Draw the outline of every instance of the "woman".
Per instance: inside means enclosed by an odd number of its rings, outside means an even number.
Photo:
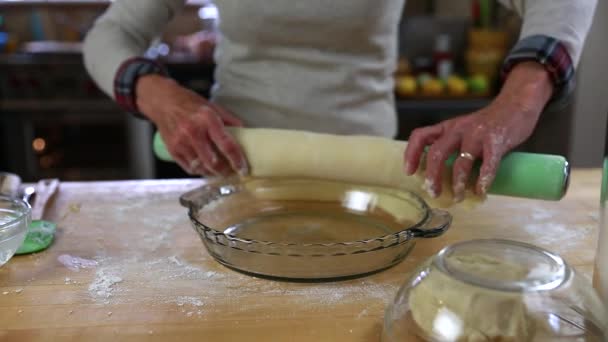
[[[182,168],[193,174],[225,174],[233,171],[247,173],[247,162],[242,150],[224,127],[234,125],[296,129],[339,134],[365,134],[395,137],[396,117],[393,100],[393,73],[396,61],[398,25],[405,0],[313,0],[307,1],[273,0],[256,1],[216,0],[220,15],[220,38],[215,51],[216,79],[210,102],[168,78],[161,65],[140,56],[173,16],[184,6],[184,0],[116,0],[88,34],[85,44],[85,61],[88,71],[104,91],[130,112],[147,118],[154,122],[173,156]],[[523,15],[524,22],[520,39],[505,61],[503,70],[504,84],[499,94],[489,106],[479,111],[414,131],[405,152],[405,173],[412,174],[417,169],[425,146],[430,146],[426,168],[428,191],[433,198],[441,193],[440,175],[443,163],[451,153],[461,151],[453,167],[453,190],[457,201],[462,200],[465,185],[475,159],[483,159],[475,191],[483,196],[491,184],[502,156],[531,135],[541,113],[548,104],[565,99],[572,90],[574,72],[595,10],[596,0],[504,0],[504,4]]]

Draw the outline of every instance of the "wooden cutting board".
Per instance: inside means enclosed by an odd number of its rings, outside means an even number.
[[[287,283],[253,278],[225,268],[212,259],[191,227],[184,209],[177,203],[180,194],[202,184],[201,180],[64,183],[48,207],[44,218],[59,223],[55,244],[42,253],[14,258],[0,270],[0,341],[168,341],[379,341],[385,306],[392,299],[410,271],[447,244],[475,238],[506,238],[529,242],[559,253],[585,277],[590,278],[595,254],[598,219],[600,170],[577,170],[573,173],[570,192],[562,202],[546,202],[494,197],[475,211],[453,210],[454,224],[443,237],[419,243],[409,257],[396,267],[372,276],[343,282],[312,284]]]

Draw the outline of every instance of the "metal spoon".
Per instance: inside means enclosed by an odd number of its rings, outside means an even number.
[[[23,187],[21,194],[22,199],[26,202],[30,204],[31,207],[32,203],[30,201],[31,196],[36,192],[34,191],[36,191],[34,186],[28,186],[24,188]]]
[[[42,179],[34,186],[27,186],[22,189],[22,198],[31,205],[32,209],[31,216],[32,220],[41,220],[48,202],[52,196],[56,193],[60,181],[56,179]],[[30,196],[35,196],[35,199],[32,201]]]

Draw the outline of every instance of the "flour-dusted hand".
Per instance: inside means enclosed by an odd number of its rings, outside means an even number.
[[[215,175],[227,175],[233,172],[244,174],[248,172],[247,162],[243,151],[236,141],[224,127],[229,126],[242,126],[241,121],[225,109],[206,100],[195,92],[182,87],[171,79],[158,75],[146,75],[139,79],[136,86],[138,108],[155,123],[169,151],[178,164],[188,173],[210,176]]]
[[[459,156],[454,163],[452,173],[452,183],[455,202],[462,201],[475,159],[482,159],[479,177],[476,182],[475,193],[481,196],[485,196],[494,179],[502,157],[508,152],[528,139],[533,132],[541,113],[551,96],[553,88],[549,75],[541,65],[534,62],[525,62],[514,68],[509,75],[499,95],[490,105],[474,113],[444,121],[436,125],[418,129],[412,132],[405,153],[405,172],[411,175],[418,169],[425,147],[429,146],[426,159],[425,175],[426,179],[425,184],[430,196],[436,197],[443,192],[441,179],[446,160],[454,153],[458,153]]]

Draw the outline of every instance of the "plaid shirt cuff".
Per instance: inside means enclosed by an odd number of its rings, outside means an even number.
[[[149,74],[158,74],[168,76],[168,73],[162,65],[153,60],[141,57],[136,57],[127,60],[121,64],[114,78],[114,93],[115,99],[119,106],[129,113],[138,117],[145,119],[145,116],[138,110],[136,99],[136,91],[135,87],[138,79],[141,76]]]
[[[504,82],[508,74],[518,63],[526,61],[535,61],[543,65],[548,72],[552,81],[554,88],[553,94],[551,99],[547,106],[547,109],[561,108],[566,105],[573,91],[575,81],[574,74],[575,74],[573,62],[565,46],[558,40],[549,36],[539,35],[535,35],[524,38],[517,43],[510,52],[505,61],[502,68],[501,75]]]

